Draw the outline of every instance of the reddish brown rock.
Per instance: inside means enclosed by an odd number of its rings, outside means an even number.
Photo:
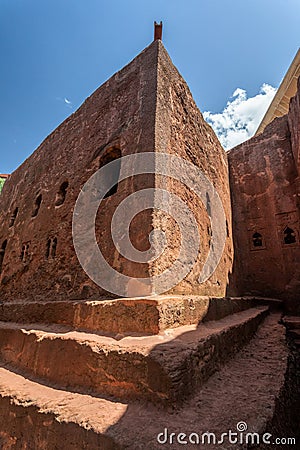
[[[208,254],[211,237],[210,223],[206,207],[190,190],[171,179],[162,180],[161,176],[150,174],[127,178],[119,183],[117,191],[105,199],[99,210],[96,222],[96,234],[99,245],[108,263],[118,271],[130,277],[148,277],[160,274],[177,258],[180,241],[180,236],[173,219],[155,210],[155,197],[151,207],[136,216],[130,226],[131,241],[138,250],[147,250],[149,246],[149,233],[156,227],[164,229],[168,239],[168,245],[164,254],[156,262],[140,263],[129,261],[119,254],[112,241],[110,227],[111,219],[117,205],[130,194],[145,188],[163,187],[179,196],[189,206],[197,221],[201,245],[197,260],[192,271],[184,280],[169,291],[173,294],[224,295],[232,262],[230,204],[226,157],[213,131],[205,122],[194,101],[186,84],[173,65],[160,40],[156,40],[127,66],[111,78],[86,100],[80,108],[59,126],[21,166],[12,174],[6,183],[0,199],[1,300],[52,300],[108,297],[106,292],[89,279],[77,260],[72,241],[72,216],[76,200],[82,187],[91,175],[113,158],[144,152],[158,153],[163,152],[179,156],[196,165],[207,177],[218,191],[224,207],[227,223],[228,235],[223,255],[215,273],[202,285],[197,280]],[[161,290],[157,281],[145,293],[138,285],[128,285],[126,295],[130,296],[150,294]],[[194,248],[194,241],[187,235],[190,250]],[[185,215],[178,209],[178,215]]]
[[[203,174],[210,180],[220,197],[224,209],[227,228],[227,235],[224,251],[221,260],[212,276],[203,284],[198,284],[198,278],[207,257],[213,232],[208,215],[209,205],[203,203],[194,193],[172,178],[163,179],[156,174],[155,186],[179,194],[196,218],[198,225],[201,245],[199,255],[192,271],[172,292],[184,294],[197,293],[201,295],[207,295],[224,296],[228,282],[228,274],[231,270],[232,264],[231,211],[227,163],[226,156],[219,142],[210,126],[206,123],[195,103],[188,87],[172,63],[164,47],[160,44],[158,55],[158,78],[157,85],[158,97],[156,113],[155,132],[156,152],[165,152],[186,159],[198,167]],[[166,266],[170,264],[180,245],[180,237],[178,229],[175,229],[173,224],[154,210],[154,226],[165,229],[168,235],[172,236],[170,247],[172,251],[165,255],[163,259],[157,259],[153,264],[152,269],[154,274],[159,273]],[[190,243],[192,248],[196,245],[189,235]],[[179,209],[177,215],[184,215]]]
[[[109,335],[140,334],[156,334],[168,328],[174,328],[185,325],[197,324],[202,321],[218,320],[228,315],[256,306],[255,299],[234,299],[214,298],[195,296],[160,296],[156,297],[143,298],[90,301],[65,301],[3,302],[0,306],[0,321],[19,323],[41,323],[46,325],[59,324],[75,330],[82,330],[99,333],[109,333]]]
[[[0,367],[0,401],[2,414],[0,416],[0,444],[4,450],[24,448],[47,450],[60,449],[63,441],[65,448],[72,449],[135,450],[143,448],[159,449],[163,446],[157,442],[157,435],[167,428],[169,433],[197,433],[201,436],[206,431],[215,432],[218,437],[229,430],[236,430],[237,423],[243,421],[247,423],[249,432],[263,433],[270,430],[270,424],[278,406],[284,406],[282,395],[287,367],[288,352],[284,341],[284,327],[278,324],[280,314],[269,316],[250,343],[207,381],[203,388],[194,392],[190,399],[177,409],[162,409],[148,403],[129,403],[72,392],[62,388],[51,387],[15,373],[11,369]],[[288,428],[287,413],[271,431],[274,436],[294,436],[294,430]],[[175,441],[173,448],[179,450],[183,446]],[[221,445],[208,445],[206,440],[204,446],[216,449]],[[230,444],[226,441],[225,448]]]
[[[0,322],[0,360],[30,376],[36,376],[50,383],[72,390],[104,396],[111,395],[121,399],[128,398],[143,398],[155,402],[165,402],[179,403],[187,396],[204,383],[215,370],[251,339],[260,324],[268,313],[268,307],[252,308],[216,321],[212,321],[199,325],[188,325],[168,330],[156,336],[122,336],[112,337],[73,331],[68,331],[65,327],[40,325],[23,325]]]
[[[282,437],[292,422],[285,412],[293,410],[289,397],[298,388],[288,365],[288,353],[279,314],[274,312],[264,320],[270,308],[266,306],[250,309],[259,294],[296,298],[299,269],[297,165],[293,162],[299,153],[299,97],[293,100],[289,116],[274,121],[263,134],[234,150],[229,155],[236,250],[234,291],[256,294],[249,298],[219,298],[225,294],[232,263],[231,214],[226,156],[217,139],[197,108],[186,84],[173,65],[161,42],[157,40],[128,65],[95,92],[79,109],[45,140],[37,150],[7,181],[0,199],[0,274],[2,303],[0,309],[0,446],[4,449],[76,449],[89,448],[118,449],[161,448],[156,436],[166,428],[177,433],[210,430],[217,433],[236,428],[238,421],[245,420],[251,431],[265,431],[277,418]],[[154,193],[149,207],[131,221],[130,232],[133,245],[142,251],[149,248],[149,234],[155,227],[165,231],[168,245],[164,253],[155,260],[141,264],[127,261],[115,248],[111,238],[110,222],[116,206],[130,194],[145,188],[163,189],[181,198],[184,205],[188,205],[196,220],[201,246],[193,268],[183,281],[169,289],[173,296],[109,299],[106,292],[91,281],[78,263],[72,240],[72,214],[80,189],[93,173],[113,159],[143,152],[155,155],[155,173],[128,178],[112,188],[100,208],[96,222],[96,238],[109,264],[121,273],[137,278],[158,276],[178,257],[182,236],[172,215],[158,210],[158,193]],[[162,152],[191,163],[208,178],[220,196],[224,210],[225,249],[215,272],[202,285],[198,279],[215,236],[215,228],[211,227],[211,198],[203,182],[204,201],[172,177],[173,169],[164,178],[160,173]],[[198,242],[184,229],[188,244],[182,257],[188,257]],[[161,286],[159,279],[151,281],[149,294],[159,291]],[[140,295],[139,288],[145,286],[135,281],[135,285],[126,287]],[[181,220],[186,216],[184,208],[177,208],[175,215]],[[281,301],[261,299],[276,308]],[[157,250],[161,238],[153,237],[153,244]],[[195,174],[192,169],[185,177],[193,179]],[[172,404],[172,408],[162,408],[162,403]]]
[[[298,161],[299,147],[299,116],[300,108],[299,104],[300,92],[291,101],[289,115],[276,119],[266,128],[264,132],[233,149],[228,153],[233,216],[233,229],[235,252],[235,260],[234,269],[235,287],[240,295],[252,294],[286,299],[286,307],[291,308],[298,308],[300,287],[299,182],[299,165]]]

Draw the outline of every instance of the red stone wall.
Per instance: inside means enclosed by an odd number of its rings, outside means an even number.
[[[291,138],[292,148],[297,167],[299,173],[300,165],[300,125],[299,127],[300,121],[300,94],[299,96],[300,88],[300,77],[298,80],[298,94],[291,99],[288,117],[289,128],[291,133]]]
[[[299,181],[296,161],[299,153],[299,91],[297,95],[291,102],[291,107],[288,115],[274,120],[263,133],[236,147],[228,153],[233,217],[233,228],[235,255],[234,270],[234,277],[229,291],[245,295],[252,294],[286,299],[288,307],[293,309],[298,301],[300,292],[299,201]]]
[[[72,216],[75,203],[81,188],[93,173],[99,168],[102,155],[114,146],[121,150],[122,156],[143,151],[154,151],[154,140],[157,44],[147,48],[127,66],[117,73],[89,97],[76,112],[66,119],[10,177],[6,182],[0,198],[0,248],[7,241],[1,272],[1,299],[55,299],[77,298],[104,295],[105,293],[90,280],[80,266],[75,253],[72,240]],[[120,184],[117,194],[107,198],[99,211],[97,222],[97,237],[101,240],[103,253],[116,268],[123,264],[112,245],[110,237],[110,214],[117,202],[141,186],[154,186],[153,176],[133,181],[129,179]],[[139,239],[141,247],[148,236],[150,220],[141,220],[137,228],[145,230],[145,234]],[[55,206],[60,188],[63,182],[68,182],[64,204]],[[136,276],[144,276],[145,268],[142,264],[132,268],[129,264],[129,271],[134,269]],[[36,216],[32,217],[36,201],[39,195],[42,199]],[[17,211],[14,223],[10,226],[13,214]],[[54,256],[53,249],[53,239],[57,240]]]
[[[201,253],[195,269],[183,282],[174,288],[173,293],[191,293],[224,295],[228,279],[228,272],[231,268],[230,205],[226,156],[212,130],[206,123],[194,102],[187,86],[172,64],[160,41],[156,41],[124,68],[93,93],[74,114],[64,121],[10,177],[6,183],[0,198],[0,278],[1,300],[19,300],[96,298],[109,295],[91,281],[79,265],[72,242],[72,216],[76,200],[83,185],[100,166],[108,153],[120,150],[122,156],[143,152],[166,152],[180,156],[199,166],[219,191],[225,209],[229,233],[224,254],[217,272],[212,279],[202,285],[198,283],[198,278],[208,251],[210,238],[209,220],[204,206],[190,193],[170,181],[165,181],[163,186],[181,195],[190,206],[196,217],[201,235]],[[179,240],[174,222],[166,220],[166,230],[171,239],[167,251],[156,264],[144,264],[129,262],[119,254],[111,239],[110,223],[115,207],[128,195],[141,189],[160,185],[159,176],[146,175],[127,179],[119,184],[117,192],[105,200],[99,209],[96,224],[96,235],[102,251],[109,264],[118,271],[132,277],[146,277],[163,271],[176,255]],[[130,230],[133,245],[142,251],[149,248],[149,232],[162,222],[155,209],[150,208],[137,216],[132,222]]]
[[[206,122],[198,108],[186,83],[172,63],[164,47],[160,43],[158,71],[158,98],[156,114],[156,152],[164,152],[181,157],[196,166],[211,182],[221,198],[227,224],[227,234],[223,255],[214,273],[206,282],[199,284],[198,279],[209,252],[212,230],[206,206],[193,192],[171,178],[166,180],[156,177],[156,185],[180,196],[189,207],[197,221],[200,238],[200,251],[195,265],[187,277],[173,289],[171,293],[185,294],[194,292],[203,295],[225,296],[230,273],[232,268],[233,252],[231,229],[231,211],[227,160],[226,155],[213,130]],[[172,222],[164,220],[163,227],[172,237],[170,247],[174,250],[162,260],[158,259],[153,265],[153,273],[159,273],[165,265],[171,261],[180,245],[180,236]],[[162,223],[158,213],[154,217],[154,221],[159,227]],[[189,236],[191,248],[195,245]]]

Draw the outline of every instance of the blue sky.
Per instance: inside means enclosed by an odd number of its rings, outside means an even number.
[[[164,22],[163,41],[174,62],[186,80],[201,111],[210,111],[205,116],[213,122],[217,120],[215,113],[223,113],[228,101],[246,105],[245,100],[250,99],[252,114],[259,94],[260,104],[263,95],[267,95],[262,85],[278,87],[299,46],[300,0],[157,0],[148,1],[126,0],[50,0],[0,0],[0,44],[1,58],[0,85],[1,92],[0,115],[0,173],[10,173],[29,156],[47,135],[80,106],[84,99],[108,78],[132,59],[153,40],[153,20]],[[275,93],[269,88],[269,98]]]

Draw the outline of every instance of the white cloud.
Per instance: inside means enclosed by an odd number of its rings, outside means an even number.
[[[275,94],[277,89],[265,83],[264,83],[256,96],[248,98],[247,93],[244,89],[237,88],[221,113],[214,113],[207,111],[203,113],[205,120],[212,126],[224,148],[227,150],[243,142],[253,136],[257,128],[269,106]]]
[[[64,98],[60,97],[56,97],[56,99],[57,101],[65,103],[65,104],[68,108],[72,108],[72,101],[65,97]]]

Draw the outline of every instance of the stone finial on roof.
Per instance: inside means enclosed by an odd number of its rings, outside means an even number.
[[[159,25],[155,20],[154,25],[154,41],[159,40],[163,39],[162,38],[162,21],[160,21]]]

